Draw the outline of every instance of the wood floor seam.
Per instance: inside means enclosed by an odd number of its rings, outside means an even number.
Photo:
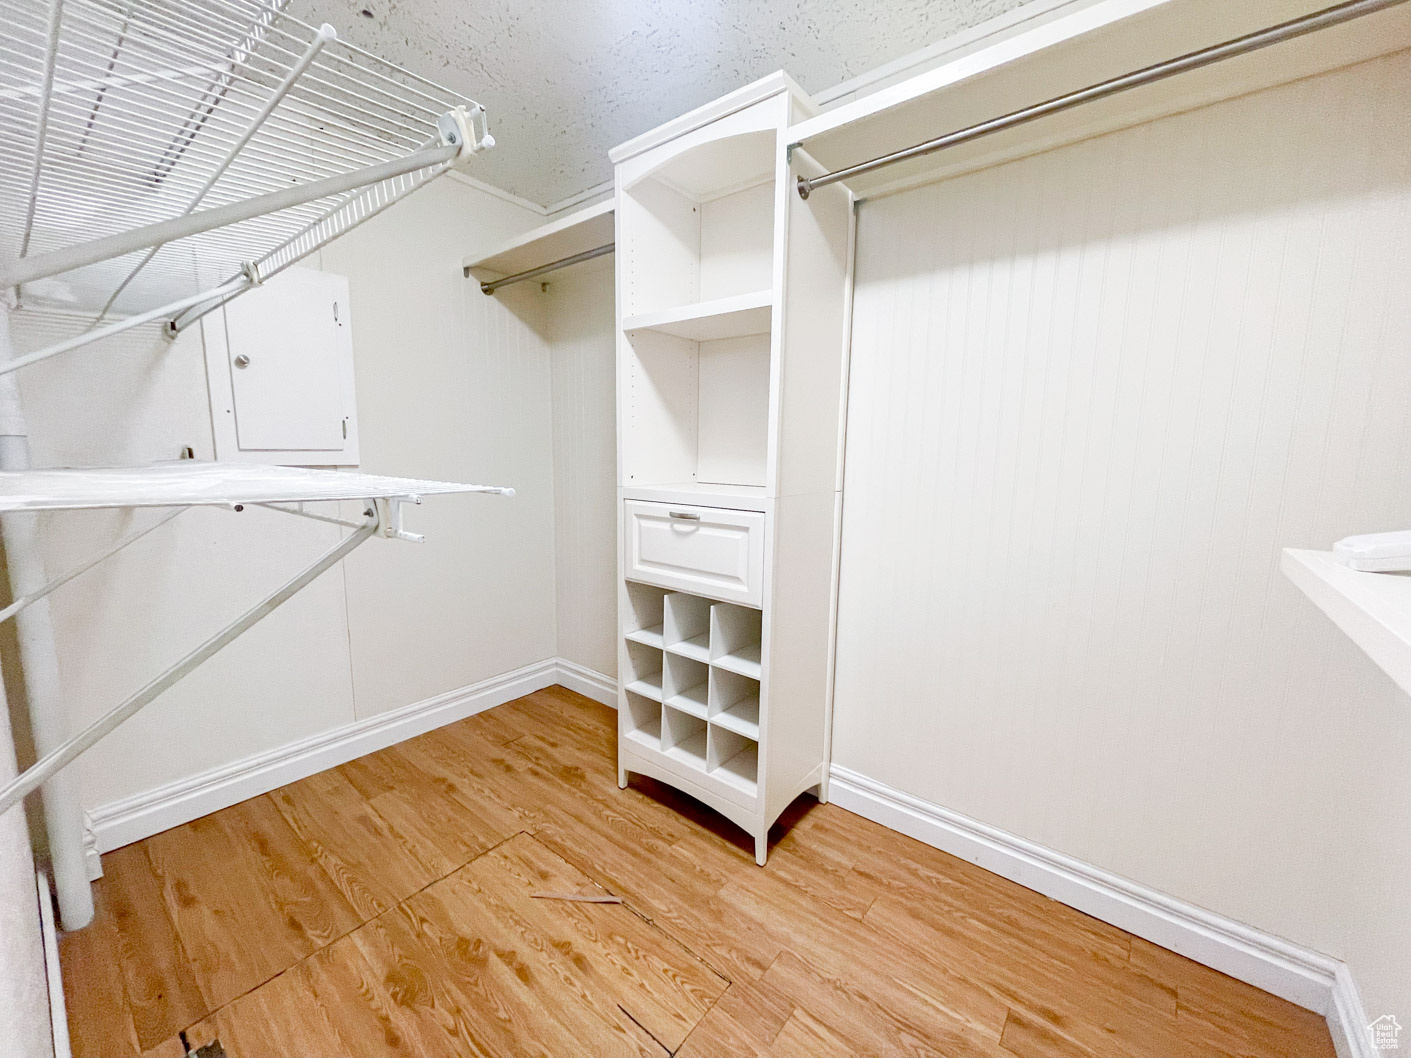
[[[668,936],[672,936],[663,925],[635,904],[631,897],[618,893],[622,900],[621,906],[640,918],[646,924]],[[673,940],[680,945],[718,977],[729,985],[732,981],[731,977],[713,964],[681,939],[673,936]],[[592,873],[582,865],[566,855],[562,855],[564,859],[575,866],[587,876],[593,878]],[[608,891],[613,891],[611,887],[594,878],[595,883]],[[538,840],[537,835],[531,833],[531,836]]]
[[[452,871],[428,883],[421,889],[376,915],[362,921],[352,928],[269,977],[256,983],[240,994],[206,1012],[194,1021],[182,1027],[181,1032],[187,1032],[248,995],[303,965],[334,944],[350,936],[361,928],[398,910],[411,899],[456,872]],[[459,870],[521,834],[528,834],[524,831],[519,831],[508,836],[460,865]]]
[[[730,824],[678,791],[640,776],[625,791],[616,788],[615,713],[572,692],[556,689],[529,695],[105,855],[94,924],[59,939],[74,1058],[177,1058],[219,1039],[228,1058],[355,1054],[360,1058],[662,1058],[849,1058],[905,1054],[917,1058],[1335,1058],[1324,1019],[842,809],[801,798],[780,819],[765,869]],[[621,904],[536,900],[543,893],[614,893]]]
[[[622,1014],[630,1020],[646,1035],[653,1040],[666,1056],[670,1058],[675,1052],[661,1041],[628,1010],[620,1003],[616,1006]]]

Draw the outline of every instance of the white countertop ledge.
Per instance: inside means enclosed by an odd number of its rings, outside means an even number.
[[[1285,548],[1281,560],[1281,569],[1319,608],[1407,693],[1411,693],[1411,574],[1361,572],[1347,568],[1329,551]]]

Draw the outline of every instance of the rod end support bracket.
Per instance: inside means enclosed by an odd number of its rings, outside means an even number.
[[[484,107],[478,103],[470,107],[457,107],[441,115],[436,121],[442,144],[459,147],[456,161],[462,161],[471,155],[494,147],[496,142],[488,127],[488,118]]]
[[[806,178],[799,175],[796,179],[796,188],[800,198],[803,200],[807,200],[811,194],[812,188],[811,182]]]
[[[418,505],[422,502],[420,496],[378,498],[376,502],[378,521],[382,535],[388,538],[423,544],[425,535],[409,532],[404,529],[403,516],[403,508],[406,503]]]

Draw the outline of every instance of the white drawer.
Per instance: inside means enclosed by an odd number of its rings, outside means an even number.
[[[756,607],[761,606],[763,587],[764,514],[760,512],[627,500],[624,508],[625,578],[677,589],[695,594]]]

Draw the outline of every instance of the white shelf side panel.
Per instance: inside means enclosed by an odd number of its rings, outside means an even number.
[[[1285,575],[1311,599],[1329,618],[1406,692],[1411,694],[1411,574],[1361,572],[1348,568],[1330,552],[1300,549],[1283,549],[1280,566]]]

